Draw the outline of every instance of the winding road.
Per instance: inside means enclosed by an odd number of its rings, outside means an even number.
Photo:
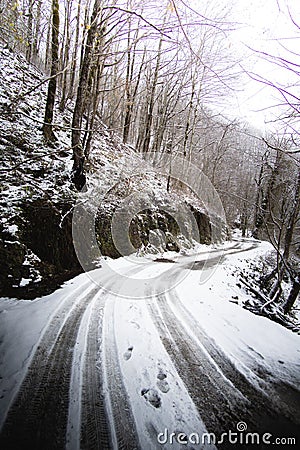
[[[115,315],[118,307],[118,297],[110,292],[115,280],[107,278],[103,288],[87,282],[65,298],[61,299],[60,306],[44,330],[35,352],[32,356],[25,375],[7,413],[0,435],[0,448],[4,450],[49,450],[144,449],[138,426],[137,408],[133,408],[132,401],[124,380],[123,371],[124,359],[117,335]],[[196,319],[190,315],[176,289],[157,294],[155,285],[145,287],[145,306],[159,337],[161,343],[172,362],[207,430],[218,435],[232,428],[242,417],[252,431],[263,431],[267,426],[269,432],[280,432],[284,435],[294,435],[300,424],[299,404],[300,392],[285,384],[274,386],[273,395],[253,386],[204,330]],[[246,252],[257,244],[237,242],[220,255],[213,252],[208,256],[199,255],[194,263],[195,270],[212,267],[222,259],[236,252]],[[179,271],[186,267],[187,259],[175,261]],[[141,268],[131,268],[123,272],[128,276],[138,273]],[[151,449],[162,448],[153,434]],[[128,348],[125,360],[130,359],[132,348]],[[153,402],[151,407],[153,411],[160,406]],[[157,263],[150,260],[147,268]],[[218,448],[227,448],[225,443]],[[285,407],[289,397],[289,408]],[[142,394],[147,395],[146,389]]]

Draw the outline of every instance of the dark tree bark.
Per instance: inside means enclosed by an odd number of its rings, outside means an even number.
[[[185,127],[184,138],[183,149],[183,153],[184,159],[187,155],[187,146],[190,130],[190,124],[191,116],[193,109],[193,102],[195,94],[195,80],[193,75],[192,80],[192,89],[191,96],[189,101],[188,114]]]
[[[161,65],[162,49],[163,39],[164,38],[160,37],[157,53],[156,65],[155,66],[152,84],[150,87],[150,94],[147,100],[147,109],[145,122],[144,133],[142,143],[140,150],[144,153],[149,151],[151,136],[153,117],[154,108],[155,102],[155,95],[158,82],[160,65]],[[166,20],[166,16],[165,14],[163,25],[164,26]]]
[[[103,74],[104,67],[104,63],[103,59],[101,55],[101,49],[103,45],[102,38],[102,31],[100,36],[99,36],[95,45],[95,53],[97,56],[94,61],[90,70],[90,75],[89,79],[88,90],[91,96],[91,100],[88,106],[88,116],[86,122],[86,130],[85,135],[83,139],[83,143],[84,153],[85,158],[89,157],[92,140],[94,132],[94,127],[97,114],[98,110],[100,95],[99,94],[100,90],[100,86]]]
[[[259,176],[257,182],[257,190],[255,207],[254,218],[254,223],[253,236],[255,239],[259,239],[259,231],[263,224],[262,210],[265,210],[265,205],[262,204],[263,190],[262,182],[263,180],[264,170],[264,166],[265,162],[263,160],[260,169]]]
[[[284,313],[287,314],[290,312],[294,304],[298,297],[300,290],[300,280],[298,276],[293,280],[293,282],[292,287],[290,291],[289,295],[283,307]]]
[[[81,63],[79,81],[78,85],[76,101],[73,115],[72,126],[72,137],[73,159],[74,160],[72,172],[72,181],[77,189],[80,190],[84,187],[86,179],[84,172],[84,164],[85,158],[83,146],[81,141],[82,121],[86,105],[86,97],[89,80],[91,66],[94,52],[92,51],[97,34],[98,26],[98,18],[101,6],[101,0],[95,0],[91,20],[91,24],[87,34],[83,58]]]
[[[61,94],[61,99],[59,108],[62,113],[64,111],[67,98],[67,88],[68,74],[66,69],[69,63],[70,55],[70,33],[71,11],[71,2],[68,0],[65,4],[65,18],[64,23],[63,42],[61,50],[61,69],[63,72],[60,80]]]
[[[34,1],[30,0],[28,7],[28,11],[27,16],[28,20],[27,21],[27,43],[26,58],[28,62],[31,62],[32,57],[33,45],[33,2]]]
[[[71,67],[70,74],[70,80],[69,87],[68,98],[73,98],[74,93],[75,75],[76,71],[77,57],[79,45],[80,24],[81,4],[81,0],[78,1],[77,12],[77,18],[76,27],[75,40],[73,50]]]
[[[298,169],[297,182],[294,195],[293,202],[292,210],[288,221],[285,236],[284,243],[284,247],[283,260],[288,261],[290,255],[290,251],[292,244],[297,218],[299,214],[300,198],[300,169]]]
[[[264,163],[263,161],[260,175],[261,179],[259,181],[260,185],[258,187],[259,191],[257,200],[258,204],[256,206],[255,228],[253,232],[253,236],[257,239],[261,237],[260,234],[263,227],[267,227],[267,222],[269,218],[272,207],[272,195],[274,187],[280,171],[280,166],[282,159],[282,154],[277,150],[275,165],[271,172],[265,192],[263,194],[262,181],[264,169],[263,167]],[[259,198],[261,195],[261,202],[259,202]]]
[[[56,94],[57,80],[58,67],[59,43],[59,4],[58,0],[52,0],[52,36],[51,59],[51,77],[48,86],[48,90],[47,97],[44,120],[43,132],[44,138],[48,141],[56,141],[57,139],[53,132],[52,126],[54,111],[54,106]]]
[[[134,106],[141,78],[144,62],[146,50],[144,49],[142,60],[139,69],[136,82],[134,88],[133,85],[134,71],[135,65],[136,45],[138,41],[139,26],[138,26],[133,39],[135,41],[131,49],[130,35],[131,33],[131,24],[130,22],[129,27],[127,46],[127,65],[126,72],[125,95],[125,115],[123,127],[123,144],[128,142],[129,135],[132,119]]]
[[[32,56],[34,61],[35,61],[37,57],[39,52],[40,42],[41,22],[41,16],[42,0],[38,0],[37,2],[36,17],[33,40],[32,51]]]

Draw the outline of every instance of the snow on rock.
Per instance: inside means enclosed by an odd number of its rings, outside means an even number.
[[[57,143],[49,145],[43,140],[42,129],[48,84],[40,82],[48,77],[28,63],[24,57],[10,51],[0,42],[0,148],[3,154],[0,176],[1,185],[0,200],[0,262],[2,270],[0,277],[0,295],[22,298],[34,298],[39,295],[45,295],[57,288],[62,282],[79,273],[81,269],[73,248],[72,235],[72,213],[79,194],[69,180],[72,166],[71,129],[73,103],[69,102],[63,113],[55,106],[54,131],[58,139]],[[209,222],[206,216],[207,212],[201,200],[190,191],[174,185],[168,194],[166,178],[151,171],[142,158],[132,147],[124,145],[120,138],[99,121],[86,166],[87,176],[86,196],[79,195],[82,202],[89,198],[89,207],[94,206],[97,240],[102,254],[114,257],[120,256],[111,236],[111,220],[116,210],[122,206],[124,199],[139,196],[141,210],[135,211],[132,223],[128,232],[134,248],[149,252],[149,230],[159,229],[166,234],[165,247],[169,250],[178,250],[186,248],[189,237],[181,238],[172,219],[162,210],[166,209],[174,214],[181,204],[193,209],[201,228],[200,237],[203,242],[209,242]],[[159,251],[151,243],[151,251]],[[95,197],[95,206],[90,199]],[[24,279],[31,281],[24,285]]]

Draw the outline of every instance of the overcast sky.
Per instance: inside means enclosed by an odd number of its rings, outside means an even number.
[[[262,60],[249,51],[246,46],[273,54],[288,55],[278,43],[278,39],[289,48],[299,53],[300,31],[296,40],[297,30],[291,24],[288,13],[289,8],[295,21],[300,22],[300,0],[218,0],[222,3],[233,5],[232,12],[233,20],[240,24],[239,29],[229,35],[229,40],[241,54],[248,55],[243,64],[247,69],[273,80],[279,81],[284,84],[293,81],[287,71],[280,70],[275,66]],[[278,112],[274,109],[261,110],[273,104],[276,104],[275,91],[249,79],[243,87],[243,92],[236,93],[237,107],[232,106],[232,111],[259,128],[264,129],[264,121],[269,120]]]

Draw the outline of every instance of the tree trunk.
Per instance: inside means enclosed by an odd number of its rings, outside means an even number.
[[[77,12],[77,19],[75,36],[75,40],[73,50],[71,67],[70,74],[70,80],[69,85],[68,98],[73,98],[74,91],[75,77],[76,68],[78,51],[79,44],[80,24],[81,4],[81,0],[78,1]]]
[[[146,117],[145,124],[143,142],[142,141],[141,151],[145,153],[149,151],[150,142],[151,138],[151,133],[153,118],[153,114],[155,102],[155,94],[157,86],[161,61],[162,53],[162,49],[163,39],[164,38],[160,37],[157,54],[156,64],[155,66],[153,80],[150,90],[150,96],[148,101]],[[166,14],[163,23],[163,28],[166,20]]]
[[[270,292],[270,297],[275,299],[276,295],[280,291],[279,299],[282,291],[281,286],[281,282],[289,264],[289,260],[291,247],[294,233],[294,230],[298,215],[299,211],[300,195],[300,169],[299,169],[297,178],[297,182],[294,195],[293,202],[290,214],[287,222],[287,226],[286,231],[284,237],[283,248],[283,252],[281,255],[279,247],[277,251],[278,256],[277,271],[277,278],[274,283]],[[290,293],[289,297],[285,304],[288,311],[290,310],[293,304],[296,299],[298,294],[297,291],[298,287],[297,285],[298,281],[293,280],[293,286]],[[283,233],[283,226],[279,235]],[[281,241],[279,236],[279,242]]]
[[[190,101],[189,99],[188,113],[185,128],[184,134],[183,153],[184,158],[186,158],[187,154],[187,146],[190,129],[190,124],[191,116],[193,108],[193,102],[195,94],[195,74],[192,74],[192,83]]]
[[[35,26],[33,39],[32,54],[35,63],[39,52],[40,41],[41,21],[41,14],[42,0],[38,0],[37,4],[36,21]]]
[[[262,229],[263,225],[267,226],[268,213],[271,211],[272,205],[271,198],[275,183],[278,176],[281,162],[282,156],[278,150],[276,155],[276,159],[274,167],[272,170],[267,186],[265,194],[262,193],[262,187],[260,186],[262,198],[261,203],[257,205],[256,216],[255,230],[254,230],[253,234],[255,238],[260,238],[260,230]],[[262,183],[263,173],[263,167],[262,165],[260,177],[262,177],[259,183]],[[257,195],[260,196],[260,191]]]
[[[134,37],[134,44],[131,50],[130,45],[131,24],[130,22],[130,28],[128,33],[127,50],[127,66],[126,73],[125,96],[125,115],[123,129],[123,143],[127,143],[128,141],[133,112],[134,105],[140,82],[142,73],[142,69],[144,65],[145,53],[145,48],[144,50],[138,73],[136,82],[134,88],[132,88],[133,82],[135,63],[136,47],[138,40],[139,27],[140,21],[139,22]]]
[[[256,239],[260,238],[259,237],[259,230],[261,227],[263,223],[263,218],[261,212],[261,198],[263,194],[262,188],[262,184],[264,171],[264,163],[263,160],[260,169],[259,176],[257,182],[257,190],[255,206],[254,218],[254,222],[253,237]]]
[[[297,182],[294,195],[293,204],[290,217],[289,218],[285,235],[284,244],[284,250],[283,257],[284,261],[288,261],[294,233],[295,226],[296,224],[299,211],[300,201],[300,168],[298,171]]]
[[[283,307],[284,313],[287,314],[290,312],[294,304],[298,297],[300,290],[300,281],[298,277],[297,277],[293,280],[293,284],[291,290],[287,299]]]
[[[84,154],[85,158],[89,157],[92,139],[93,138],[94,130],[93,130],[98,109],[100,97],[100,86],[104,68],[104,63],[102,60],[100,48],[102,45],[102,39],[98,38],[97,49],[96,47],[95,51],[98,55],[96,60],[91,71],[90,82],[90,91],[92,95],[92,99],[90,103],[89,110],[89,116],[87,120],[87,129],[86,134],[84,138]]]
[[[54,111],[54,106],[56,93],[57,81],[56,75],[58,71],[58,61],[59,39],[59,0],[52,0],[52,31],[51,68],[51,78],[48,85],[48,90],[47,97],[44,120],[43,131],[44,138],[48,141],[55,141],[56,137],[53,132],[52,126]]]
[[[28,62],[31,62],[33,46],[33,0],[29,1],[28,9],[27,18],[28,16],[27,25],[27,43],[26,58]]]
[[[61,60],[61,69],[63,72],[61,78],[61,99],[59,108],[62,113],[64,111],[67,97],[67,91],[68,71],[64,69],[66,69],[69,63],[70,55],[70,29],[71,13],[70,8],[71,10],[71,4],[69,0],[65,4],[65,16],[64,25],[63,42]]]
[[[130,36],[131,38],[131,20],[129,23],[129,28],[127,40],[127,65],[126,70],[125,93],[125,116],[123,130],[123,143],[127,143],[128,136],[129,134],[130,124],[132,105],[131,87],[132,79],[132,74],[133,70],[132,70],[134,62],[131,61]]]
[[[98,17],[100,9],[101,0],[95,0],[91,20],[91,24],[87,34],[84,53],[80,69],[80,74],[72,123],[72,137],[73,159],[74,160],[72,172],[72,181],[77,189],[80,190],[84,187],[86,179],[84,172],[84,159],[85,161],[83,146],[81,140],[81,131],[83,115],[85,111],[86,101],[86,96],[89,79],[90,71],[93,55],[93,47],[98,27]]]
[[[51,59],[51,54],[50,56],[51,50],[50,52],[51,44],[51,34],[52,36],[51,27],[52,29],[51,24],[50,22],[47,26],[46,48],[45,56],[44,67],[45,71],[47,74],[50,73]],[[50,16],[51,18],[51,15]]]
[[[241,221],[242,237],[246,237],[247,233],[248,225],[248,221],[247,206],[245,203],[243,209],[241,216]]]

